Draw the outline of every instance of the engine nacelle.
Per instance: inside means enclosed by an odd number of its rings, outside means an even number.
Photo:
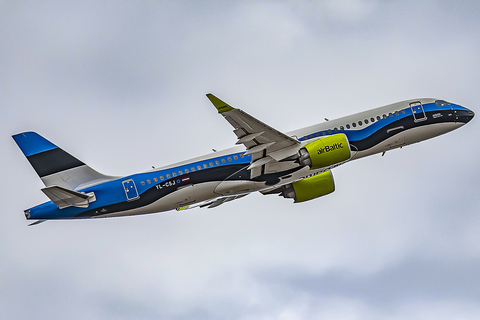
[[[286,188],[282,191],[282,195],[286,198],[293,198],[295,203],[306,201],[326,195],[331,193],[335,191],[335,186],[332,173],[329,169],[328,171],[322,173],[293,183],[286,186]]]
[[[346,135],[342,133],[324,137],[323,137],[304,146],[300,151],[299,163],[304,166],[308,166],[312,169],[324,168],[350,159],[351,157],[351,153],[348,140]]]

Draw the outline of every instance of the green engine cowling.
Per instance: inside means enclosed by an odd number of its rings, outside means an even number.
[[[324,168],[351,159],[351,153],[348,140],[345,134],[340,133],[334,135],[323,137],[304,146],[300,151],[300,156],[299,161],[301,165],[309,166],[312,169]]]
[[[316,198],[329,194],[335,191],[335,186],[332,173],[329,169],[328,171],[316,175],[293,183],[286,186],[282,193],[285,198],[293,198],[295,203],[307,201]]]

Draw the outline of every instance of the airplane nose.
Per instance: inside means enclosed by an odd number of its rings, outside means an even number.
[[[457,117],[459,122],[467,123],[472,120],[475,115],[475,113],[471,110],[468,109],[464,110],[457,110],[456,113]]]

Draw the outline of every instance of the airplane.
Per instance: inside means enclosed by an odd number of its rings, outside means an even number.
[[[101,174],[35,132],[24,132],[12,136],[15,141],[45,185],[42,191],[51,200],[23,211],[27,220],[38,220],[31,225],[49,220],[99,218],[125,216],[162,212],[175,209],[180,211],[197,207],[213,208],[257,191],[265,195],[276,194],[300,203],[330,194],[336,189],[331,169],[353,160],[399,148],[444,134],[468,123],[474,116],[474,112],[462,106],[442,100],[428,98],[408,100],[314,125],[286,133],[282,133],[241,110],[233,107],[211,94],[206,95],[219,112],[231,125],[238,140],[235,147],[143,172],[122,177]]]

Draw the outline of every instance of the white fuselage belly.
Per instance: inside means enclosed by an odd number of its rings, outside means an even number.
[[[463,123],[438,123],[410,129],[406,130],[380,142],[380,143],[369,149],[357,152],[351,159],[354,160],[379,153],[381,153],[415,143],[436,137],[442,134],[447,133],[464,125]]]

